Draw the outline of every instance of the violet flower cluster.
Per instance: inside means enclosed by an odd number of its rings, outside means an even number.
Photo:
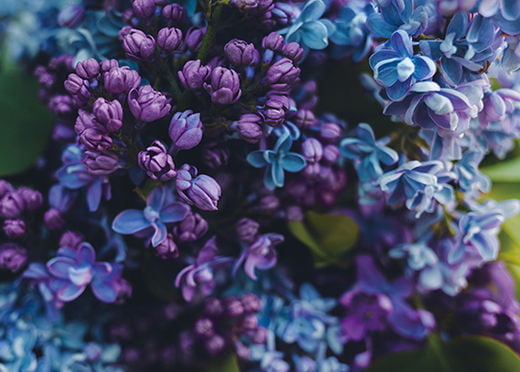
[[[38,39],[19,38],[16,52],[8,54],[32,72],[39,86],[39,98],[52,114],[55,122],[46,149],[30,170],[0,179],[0,371],[88,370],[117,371],[217,370],[224,363],[244,371],[285,372],[361,372],[396,352],[424,347],[440,334],[445,343],[485,335],[515,355],[520,353],[520,306],[515,293],[516,258],[502,226],[520,211],[519,199],[494,200],[492,180],[482,171],[483,165],[512,161],[520,133],[520,7],[507,0],[311,0],[296,2],[281,0],[132,0],[54,1],[35,9],[9,1],[0,5],[0,34],[11,48],[23,15],[38,20]]]

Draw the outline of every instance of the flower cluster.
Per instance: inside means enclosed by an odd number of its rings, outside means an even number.
[[[31,69],[40,88],[39,99],[54,116],[54,126],[45,151],[30,170],[0,179],[0,285],[7,290],[0,297],[0,370],[52,370],[56,368],[104,370],[214,370],[224,361],[248,371],[283,372],[342,372],[363,370],[392,352],[423,347],[437,332],[448,342],[461,336],[484,335],[520,351],[520,308],[509,272],[516,240],[499,231],[520,209],[519,200],[492,201],[487,194],[495,189],[482,164],[498,167],[499,180],[520,180],[500,166],[501,159],[516,159],[513,150],[520,135],[520,8],[514,1],[442,0],[354,0],[350,1],[212,0],[54,1],[34,7],[10,1],[0,4],[0,32],[11,51],[7,55]],[[13,42],[30,18],[40,31],[35,39],[20,36],[16,52]],[[71,328],[78,327],[73,339],[56,340]]]

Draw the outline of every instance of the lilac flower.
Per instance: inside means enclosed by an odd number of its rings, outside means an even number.
[[[168,153],[164,145],[160,141],[156,140],[143,151],[139,152],[138,157],[138,164],[147,174],[151,179],[155,180],[168,181],[176,176],[175,165],[174,165],[172,156]]]
[[[133,29],[127,26],[120,31],[120,37],[123,42],[123,46],[126,53],[129,57],[139,60],[146,60],[154,53],[155,49],[155,39],[151,35],[147,35],[142,31],[137,29]]]
[[[477,191],[485,193],[489,192],[491,185],[491,180],[478,169],[478,166],[482,160],[484,155],[482,152],[472,151],[467,151],[461,159],[454,165],[454,170],[457,175],[457,181],[462,192],[471,194],[472,191]]]
[[[212,103],[225,104],[231,104],[237,102],[240,98],[242,94],[240,87],[240,78],[236,71],[219,66],[212,70],[210,76],[210,82],[203,84],[204,89],[210,94]]]
[[[123,93],[127,93],[133,89],[137,88],[141,82],[141,78],[136,70],[132,70],[127,66],[122,67],[115,67],[110,69],[103,74],[104,87],[109,93],[117,95]]]
[[[147,18],[153,15],[155,11],[156,5],[154,0],[134,0],[132,4],[132,8],[134,12],[138,17],[143,18]]]
[[[177,191],[179,195],[184,201],[197,207],[203,210],[216,210],[218,209],[217,205],[222,193],[220,185],[212,178],[206,175],[197,175],[198,171],[195,167],[185,164],[178,170],[176,181]]]
[[[173,115],[169,127],[169,135],[173,142],[174,148],[185,150],[193,148],[199,144],[202,138],[203,132],[203,125],[200,119],[200,113],[194,113],[190,109],[183,112],[178,112]]]
[[[7,270],[13,273],[20,271],[22,267],[27,263],[28,253],[26,249],[15,243],[10,242],[8,243],[4,243],[0,245],[0,270]]]
[[[167,115],[170,111],[171,107],[169,99],[161,93],[156,91],[149,85],[145,85],[135,89],[135,88],[130,91],[128,95],[128,102],[130,110],[135,117],[146,122],[151,122],[159,119]]]
[[[415,6],[418,1],[412,0],[375,0],[379,11],[371,14],[368,19],[369,27],[377,36],[389,38],[394,31],[399,30],[403,30],[411,36],[415,37],[422,33],[428,25],[429,19],[433,16],[435,9],[432,4]]]
[[[243,251],[240,257],[234,265],[233,272],[236,272],[242,263],[244,263],[244,270],[251,279],[256,280],[257,278],[255,273],[255,269],[267,270],[275,266],[277,261],[277,254],[274,247],[284,241],[284,237],[279,234],[270,233],[260,235],[245,249]]]
[[[61,185],[69,189],[74,190],[86,188],[86,197],[88,206],[90,211],[97,211],[102,198],[109,201],[111,197],[110,186],[106,177],[91,175],[82,161],[81,149],[75,145],[69,145],[64,151],[61,158],[63,165],[56,171],[56,175]]]
[[[328,35],[333,32],[334,27],[331,23],[320,19],[325,11],[326,9],[326,4],[321,0],[308,0],[304,5],[297,19],[294,20],[291,26],[278,31],[280,34],[285,35],[286,42],[297,42],[305,48],[316,49],[318,50],[326,48],[328,44]]]
[[[182,32],[180,29],[173,27],[169,28],[163,28],[159,30],[157,37],[157,44],[160,48],[169,52],[174,52],[179,50],[182,44]]]
[[[202,65],[200,60],[190,60],[186,62],[181,71],[178,72],[178,76],[182,84],[185,88],[190,90],[194,90],[202,88],[204,82],[211,72],[211,68],[207,66]]]
[[[505,33],[512,34],[516,34],[520,33],[520,27],[518,21],[520,17],[520,7],[515,1],[501,0],[478,0],[478,10],[481,15],[485,17],[492,17]]]
[[[56,257],[48,261],[46,267],[51,276],[49,287],[56,295],[57,299],[64,302],[68,302],[72,301],[81,295],[89,284],[95,296],[100,300],[104,302],[114,302],[117,297],[117,292],[118,286],[117,281],[121,275],[122,268],[119,264],[104,262],[96,262],[96,256],[93,247],[88,243],[83,242],[76,250],[65,247],[59,249]]]
[[[290,152],[290,148],[292,147],[292,139],[287,133],[278,138],[277,142],[273,150],[258,150],[248,154],[247,159],[248,163],[257,168],[266,167],[264,178],[264,184],[269,189],[274,189],[277,187],[282,187],[284,184],[284,170],[290,172],[298,172],[304,168],[306,164],[305,158],[298,153]]]
[[[386,93],[392,101],[398,101],[404,98],[409,89],[415,82],[430,79],[436,71],[436,67],[434,63],[430,58],[420,55],[413,55],[412,41],[410,36],[402,30],[398,30],[392,34],[390,40],[378,47],[374,53],[369,59],[370,65],[374,71],[374,79],[386,88]]]
[[[376,141],[371,126],[365,123],[360,123],[355,131],[356,137],[348,137],[343,139],[340,144],[340,150],[342,155],[348,159],[354,160],[354,164],[361,180],[368,180],[376,178],[382,175],[383,171],[380,164],[381,162],[386,165],[391,165],[396,163],[398,159],[398,154],[392,149],[384,145],[389,142],[389,138],[384,138]]]
[[[93,111],[94,115],[99,122],[105,127],[108,132],[116,132],[122,127],[123,123],[123,110],[121,105],[118,100],[108,101],[101,97],[94,102]]]
[[[245,66],[254,65],[258,63],[260,59],[259,51],[254,47],[254,45],[243,40],[237,39],[233,39],[224,45],[224,52],[226,56],[231,63],[236,66]]]
[[[151,244],[155,247],[161,243],[167,236],[167,231],[166,224],[181,221],[185,218],[189,210],[188,205],[173,201],[173,196],[170,190],[165,187],[156,187],[148,197],[146,208],[142,211],[134,209],[128,209],[118,214],[115,218],[112,224],[112,229],[116,232],[122,234],[132,234],[140,232],[149,236],[151,235]]]

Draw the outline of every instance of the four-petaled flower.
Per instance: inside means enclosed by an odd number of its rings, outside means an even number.
[[[124,211],[117,215],[113,222],[112,227],[115,232],[122,234],[128,234],[141,233],[150,236],[152,232],[151,240],[152,246],[157,247],[167,236],[166,224],[182,221],[188,213],[189,208],[186,204],[174,201],[173,193],[165,187],[156,187],[147,199],[147,205],[144,210],[129,209]]]
[[[305,158],[300,154],[289,151],[292,145],[292,138],[285,132],[278,140],[273,150],[258,150],[248,154],[247,159],[248,163],[257,168],[266,167],[264,178],[265,186],[269,189],[274,189],[277,187],[282,187],[284,184],[284,170],[290,172],[299,172],[305,167],[306,163]]]

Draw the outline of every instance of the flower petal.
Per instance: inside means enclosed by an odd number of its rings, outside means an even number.
[[[145,219],[143,212],[138,210],[133,209],[129,209],[122,212],[116,216],[114,220],[112,225],[112,229],[116,232],[122,234],[132,234],[139,231],[143,230],[152,225],[149,221]]]

